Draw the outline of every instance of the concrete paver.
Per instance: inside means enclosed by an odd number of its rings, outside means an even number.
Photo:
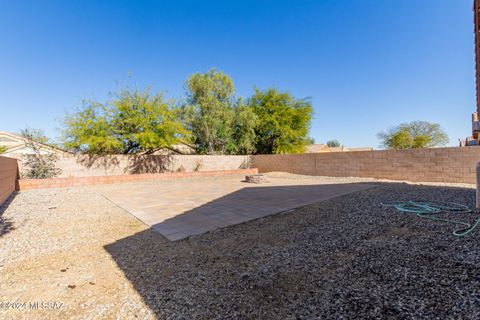
[[[218,179],[199,179],[188,181],[172,181],[150,185],[140,184],[126,184],[111,190],[107,188],[102,192],[104,196],[136,217],[170,240],[174,241],[203,233],[227,226],[245,222],[349,193],[366,189],[374,185],[358,183],[350,184],[320,184],[314,180],[298,180],[275,178],[264,184],[251,184],[242,182],[240,177]]]

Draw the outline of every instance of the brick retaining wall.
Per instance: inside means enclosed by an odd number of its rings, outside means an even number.
[[[476,183],[475,167],[480,160],[480,147],[453,147],[451,148],[438,148],[403,150],[390,150],[346,152],[323,153],[291,155],[256,155],[252,157],[253,167],[258,168],[259,172],[265,172],[280,171],[308,175],[345,177],[349,176],[356,177],[367,177],[422,182]]]
[[[200,172],[180,172],[170,173],[148,174],[101,176],[79,177],[54,178],[52,179],[31,179],[19,180],[19,189],[21,190],[66,187],[86,186],[90,185],[109,184],[148,180],[164,180],[179,179],[197,177],[209,177],[235,175],[246,175],[259,173],[257,169],[238,169],[236,170],[206,171]]]
[[[0,205],[17,189],[18,167],[17,160],[10,158],[0,156]]]

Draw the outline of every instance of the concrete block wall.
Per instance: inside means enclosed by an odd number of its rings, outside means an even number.
[[[9,158],[0,156],[0,205],[17,189],[18,169],[18,165],[16,159]]]
[[[25,179],[19,180],[19,190],[72,187],[85,186],[122,183],[143,181],[150,180],[169,180],[208,177],[238,176],[243,178],[246,175],[250,175],[258,173],[258,169],[238,169],[236,170],[204,171],[198,172],[175,172],[169,173],[143,174],[96,176],[70,177],[47,179]]]
[[[405,180],[417,182],[475,183],[476,179],[475,168],[480,159],[480,147],[452,147],[448,148],[414,149],[410,150],[390,150],[322,153],[291,155],[256,155],[252,157],[252,165],[261,172],[283,171],[298,174],[324,176],[351,177],[367,177],[397,180]]]
[[[157,173],[163,171],[158,169],[163,167],[165,172],[181,172],[234,170],[248,167],[250,160],[250,156],[194,155],[175,155],[170,157],[150,155],[133,157],[135,156],[116,155],[92,158],[87,156],[61,156],[55,165],[63,171],[58,177],[81,177],[121,175],[147,173]],[[22,170],[21,159],[20,162],[20,173]]]

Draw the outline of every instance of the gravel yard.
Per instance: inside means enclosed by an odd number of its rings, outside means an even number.
[[[0,236],[0,319],[131,319],[317,319],[480,319],[480,230],[465,238],[456,238],[451,233],[455,227],[418,218],[380,206],[381,202],[416,199],[436,201],[453,201],[474,207],[475,190],[471,188],[382,183],[378,187],[343,196],[281,214],[221,229],[185,240],[170,242],[100,195],[99,189],[107,187],[37,190],[19,193],[1,216]],[[460,219],[475,220],[475,214],[462,214]],[[38,309],[29,306],[28,302],[40,302]],[[326,178],[322,181],[339,182],[336,178]],[[19,302],[14,307],[6,302]]]

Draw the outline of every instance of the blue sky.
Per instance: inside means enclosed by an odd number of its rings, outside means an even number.
[[[26,126],[43,129],[52,139],[58,135],[59,121],[69,109],[79,106],[82,99],[93,98],[103,101],[120,86],[134,82],[140,87],[148,85],[172,98],[183,97],[185,79],[192,73],[217,67],[233,77],[239,95],[246,97],[252,93],[254,85],[262,89],[273,86],[290,92],[297,97],[311,97],[315,110],[311,134],[319,144],[335,137],[346,146],[378,146],[376,133],[393,125],[412,120],[426,120],[440,123],[449,135],[452,145],[456,145],[458,138],[470,135],[470,118],[475,106],[472,0],[348,0],[286,1],[277,0],[243,1],[16,1],[0,0],[0,130],[15,132]]]

